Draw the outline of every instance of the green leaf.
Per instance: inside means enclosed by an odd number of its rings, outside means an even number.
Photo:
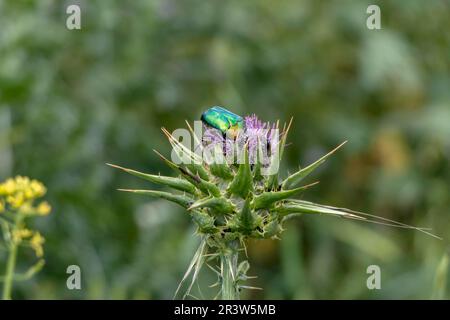
[[[338,216],[347,217],[355,219],[364,220],[364,218],[351,213],[346,211],[347,209],[331,207],[313,203],[308,201],[288,199],[290,200],[273,210],[279,212],[281,216],[286,218],[301,214],[325,214]]]
[[[214,224],[215,219],[209,215],[205,212],[198,210],[191,210],[190,213],[193,220],[197,225],[199,229],[200,232],[205,233],[214,233],[218,232],[218,229]]]
[[[273,190],[277,190],[278,188],[278,174],[273,174],[268,177],[266,181],[266,190],[270,191]]]
[[[264,192],[259,195],[254,197],[252,204],[253,209],[260,209],[269,208],[273,204],[278,201],[286,199],[305,189],[317,184],[317,182],[311,184],[294,189],[280,191]]]
[[[258,225],[261,222],[262,218],[255,213],[255,212],[251,210],[250,203],[251,202],[250,198],[247,198],[244,204],[244,205],[239,213],[236,217],[237,221],[237,229],[244,233],[245,234],[250,234]]]
[[[232,169],[229,166],[226,158],[224,154],[223,155],[223,150],[221,144],[214,144],[212,151],[209,147],[204,153],[205,161],[209,167],[211,173],[215,176],[221,178],[225,180],[230,180],[234,177]]]
[[[151,190],[145,190],[125,189],[118,189],[119,191],[130,192],[138,194],[147,195],[152,197],[164,199],[172,202],[176,203],[185,208],[187,208],[193,203],[192,199],[183,195],[177,195],[167,192]]]
[[[210,164],[210,170],[213,175],[223,179],[226,180],[231,180],[233,177],[233,173],[230,167],[226,164],[219,164],[215,163],[217,164]]]
[[[348,141],[345,141],[342,143],[334,149],[316,161],[315,162],[291,175],[284,180],[282,184],[282,189],[285,190],[290,189],[295,186],[299,183],[307,176],[312,172],[320,165],[330,156],[345,144]]]
[[[187,210],[191,210],[199,208],[209,208],[214,212],[212,213],[222,214],[226,214],[231,213],[235,210],[234,206],[228,199],[221,197],[208,197],[195,201]]]
[[[239,165],[239,169],[234,178],[228,187],[227,191],[232,194],[237,195],[245,199],[247,197],[248,193],[253,191],[253,179],[249,162],[248,147],[247,143],[244,147],[244,163]]]
[[[163,127],[161,129],[168,139],[170,143],[176,152],[180,159],[187,158],[189,158],[186,160],[190,160],[195,163],[202,163],[202,158],[197,154],[193,152],[176,139],[173,136],[168,130]]]
[[[278,238],[278,234],[279,236],[283,230],[280,224],[277,220],[272,220],[265,226],[263,230],[263,237],[267,239],[272,238]]]
[[[188,148],[186,147],[172,136],[165,128],[162,128],[163,133],[165,134],[172,146],[174,150],[181,159],[186,158],[182,156],[187,155],[187,163],[183,163],[192,173],[197,174],[204,180],[208,181],[209,177],[208,173],[203,166],[203,160],[200,156],[193,152]]]
[[[200,177],[193,174],[180,167],[180,171],[185,178],[192,184],[196,187],[206,195],[211,195],[215,197],[220,197],[221,195],[219,187],[215,184],[211,182],[204,180]]]
[[[260,181],[264,178],[261,173],[261,163],[258,161],[255,165],[254,163],[253,174],[253,179],[256,181]]]
[[[356,220],[382,225],[400,228],[416,230],[437,239],[442,240],[442,238],[428,231],[430,229],[424,228],[416,227],[393,220],[382,217],[348,209],[335,207],[313,203],[308,201],[293,199],[289,199],[280,206],[273,209],[275,211],[285,220],[289,218],[297,216],[304,213],[309,214],[325,214]]]
[[[153,150],[167,165],[174,170],[178,172],[180,167],[171,161],[169,160],[156,150],[154,148]]]
[[[187,164],[186,166],[192,173],[197,175],[202,179],[205,181],[209,181],[209,175],[205,168],[201,165],[197,164]]]
[[[205,194],[208,195],[220,196],[220,189],[214,184],[210,182],[204,180],[183,168],[183,167],[177,165],[163,156],[158,151],[154,150],[154,152],[158,154],[168,166],[180,173],[181,173],[182,177],[184,178],[195,187],[196,187]]]
[[[192,184],[185,180],[178,178],[164,176],[158,175],[153,175],[144,173],[134,170],[126,168],[116,165],[107,163],[107,165],[124,171],[130,174],[143,179],[154,183],[163,185],[182,191],[192,194],[196,193],[195,192],[195,188]]]

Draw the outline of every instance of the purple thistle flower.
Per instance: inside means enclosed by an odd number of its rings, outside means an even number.
[[[276,132],[275,124],[271,124],[270,122],[263,122],[254,114],[244,117],[245,125],[245,131],[244,135],[248,146],[250,163],[256,163],[258,155],[258,147],[262,155],[262,159],[260,159],[263,165],[267,165],[270,160],[269,159],[272,152],[276,148],[278,144],[278,140],[275,141],[274,139]]]
[[[243,130],[239,133],[236,139],[222,134],[219,130],[205,126],[204,125],[203,146],[211,150],[218,144],[219,144],[224,155],[231,158],[227,158],[228,161],[233,159],[235,154],[242,154],[242,150],[245,144],[248,143],[249,162],[252,164],[256,164],[259,156],[259,160],[263,166],[267,166],[270,162],[270,157],[272,153],[278,145],[278,140],[275,136],[277,132],[275,124],[261,121],[255,114],[243,117],[245,125]],[[260,153],[258,157],[258,149]]]
[[[203,147],[211,152],[215,150],[216,146],[220,146],[224,156],[232,154],[233,146],[234,141],[233,140],[223,136],[219,130],[205,126],[203,126],[204,130],[202,141]]]

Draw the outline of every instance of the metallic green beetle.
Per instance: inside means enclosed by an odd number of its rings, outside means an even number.
[[[219,130],[224,136],[227,134],[233,138],[236,138],[238,134],[244,127],[244,121],[242,117],[231,112],[226,109],[219,106],[214,106],[205,111],[201,116],[202,123]]]

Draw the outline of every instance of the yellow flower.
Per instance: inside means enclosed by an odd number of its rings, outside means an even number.
[[[38,214],[42,216],[48,215],[51,211],[51,207],[48,202],[44,201],[45,202],[41,202],[36,209]]]
[[[23,193],[21,192],[18,193],[14,195],[9,195],[6,199],[7,203],[12,207],[16,209],[22,206],[25,202],[25,198]]]
[[[20,209],[22,212],[29,213],[32,208],[32,201],[45,195],[46,189],[42,183],[36,180],[31,180],[29,177],[17,176],[17,177],[8,179],[4,182],[0,184],[0,196],[4,196],[7,204],[14,209]],[[48,204],[43,204],[36,208],[38,215],[45,215],[50,212],[50,208]],[[2,208],[4,211],[4,203]]]
[[[16,189],[16,185],[13,179],[11,178],[10,178],[4,182],[5,183],[0,184],[0,195],[10,195],[14,193]]]
[[[36,180],[31,180],[27,177],[18,176],[13,179],[11,178],[7,179],[4,183],[0,184],[0,195],[4,195],[9,196],[19,192],[23,193],[27,199],[36,198],[42,197],[46,192],[46,187],[40,182]]]
[[[44,185],[36,180],[32,180],[29,186],[33,193],[35,199],[36,198],[42,197],[46,193],[46,189]]]
[[[43,247],[42,245],[44,244],[45,240],[39,232],[35,232],[30,241],[30,244],[33,249],[34,250],[37,257],[42,257],[43,255]]]
[[[20,212],[24,214],[31,214],[35,212],[35,210],[32,206],[30,202],[28,202],[24,203],[24,204],[20,206]]]
[[[31,230],[24,228],[20,229],[15,229],[12,233],[12,239],[16,244],[20,243],[23,239],[31,237],[33,234],[33,232]]]
[[[30,199],[32,199],[34,196],[33,190],[32,190],[29,188],[24,191],[25,198]]]
[[[3,200],[1,198],[0,201],[0,213],[4,212],[5,208],[5,205]]]

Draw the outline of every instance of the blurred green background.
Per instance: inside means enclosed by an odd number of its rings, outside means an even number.
[[[450,32],[450,3],[446,1],[239,1],[159,0],[125,1],[4,1],[0,1],[0,180],[20,173],[43,181],[49,189],[47,197],[54,209],[50,216],[34,222],[46,237],[44,270],[33,279],[16,285],[13,297],[31,299],[151,299],[172,298],[198,242],[187,214],[173,204],[115,191],[119,187],[149,187],[143,182],[106,166],[106,161],[148,172],[171,173],[151,150],[169,154],[170,148],[159,128],[164,126],[171,130],[185,126],[184,120],[195,121],[207,106],[222,104],[238,114],[256,113],[265,121],[294,119],[282,172],[308,164],[344,140],[350,141],[309,180],[320,179],[320,185],[304,194],[304,199],[368,212],[410,224],[429,227],[444,238],[443,242],[413,231],[352,222],[325,216],[307,216],[289,222],[282,241],[249,242],[250,274],[259,276],[250,283],[265,290],[245,292],[244,298],[305,299],[393,299],[427,299],[441,291],[441,297],[450,298],[444,290],[448,266],[437,267],[449,249],[450,213]],[[75,263],[82,269],[82,291],[66,289],[66,268]],[[66,7],[70,4],[80,4],[82,30],[66,29]],[[382,273],[381,290],[366,289],[366,267],[379,264]],[[367,30],[367,5],[380,5],[382,30]],[[31,256],[23,255],[18,268],[22,270],[31,263]],[[202,287],[214,283],[207,273],[202,278]],[[4,268],[4,256],[0,256],[0,269]]]

